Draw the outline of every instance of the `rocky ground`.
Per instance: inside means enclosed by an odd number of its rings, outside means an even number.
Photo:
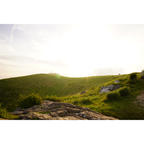
[[[84,108],[70,104],[66,103],[54,102],[46,100],[40,105],[36,105],[30,108],[24,109],[20,109],[13,112],[11,113],[18,116],[20,118],[18,119],[27,120],[115,120],[115,118],[106,116],[99,113],[93,111],[87,108]]]

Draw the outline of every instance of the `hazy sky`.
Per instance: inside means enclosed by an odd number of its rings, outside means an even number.
[[[82,76],[99,75],[113,74],[124,73],[128,73],[136,71],[141,71],[144,67],[144,25],[56,25],[2,25],[1,23],[0,28],[0,78],[12,77],[16,76],[27,75],[37,73],[58,73],[62,75],[76,77]]]

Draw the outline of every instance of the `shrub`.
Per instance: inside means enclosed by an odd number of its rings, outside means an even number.
[[[134,81],[137,80],[137,73],[134,73],[130,74],[130,78],[129,76],[130,81]]]
[[[144,70],[143,69],[141,73],[144,74]]]
[[[4,108],[3,109],[0,103],[0,118],[7,118],[8,116],[7,110]]]
[[[73,102],[74,105],[78,105],[79,103],[80,102],[76,100],[74,101]]]
[[[39,95],[35,94],[32,94],[26,97],[21,99],[19,103],[19,106],[22,108],[27,108],[32,107],[32,106],[41,104],[42,100],[42,99]]]
[[[121,88],[119,91],[121,97],[126,96],[128,96],[130,93],[130,91],[128,87],[124,87],[125,88]]]
[[[83,99],[79,102],[82,104],[87,105],[92,104],[92,101],[88,98],[84,98],[86,99]]]
[[[73,101],[73,104],[76,105],[81,104],[88,105],[92,104],[92,102],[89,98],[86,98],[82,99]]]
[[[110,101],[116,100],[120,98],[120,96],[118,92],[114,92],[107,94],[107,100]]]
[[[141,79],[144,79],[144,69],[141,73]]]

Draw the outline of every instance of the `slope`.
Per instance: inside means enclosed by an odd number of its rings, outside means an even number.
[[[34,75],[20,77],[7,79],[0,80],[0,103],[9,110],[13,110],[16,108],[19,98],[22,97],[26,96],[31,93],[35,93],[39,94],[42,98],[49,96],[53,97],[54,96],[60,97],[63,96],[67,96],[75,94],[87,89],[88,89],[91,87],[95,87],[99,85],[107,82],[117,78],[118,76],[97,76],[78,78],[74,78],[64,77],[57,74],[38,74]]]

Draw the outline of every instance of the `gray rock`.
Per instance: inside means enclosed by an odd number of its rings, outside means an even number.
[[[83,91],[79,94],[85,94],[86,92],[87,91]]]
[[[144,75],[140,77],[142,78],[140,79],[144,79]]]
[[[16,111],[12,112],[12,114],[17,115],[23,114],[23,111]]]
[[[117,84],[120,83],[120,82],[121,81],[117,80],[113,83]]]
[[[113,91],[120,88],[120,85],[116,85],[112,84],[113,85],[109,85],[101,88],[100,93],[106,93],[112,91]]]
[[[100,93],[105,93],[110,92],[109,88],[105,87],[103,87],[100,91]]]

